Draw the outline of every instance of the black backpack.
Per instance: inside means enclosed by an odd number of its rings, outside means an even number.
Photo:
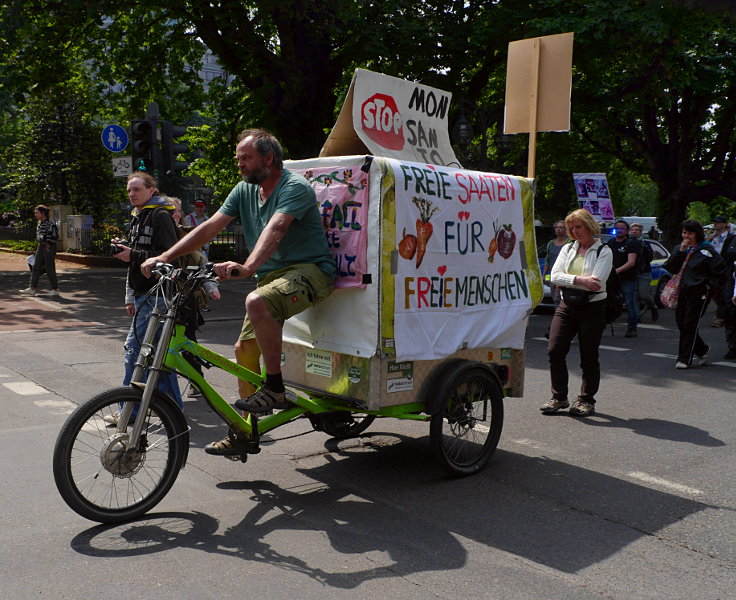
[[[638,258],[638,274],[646,273],[650,272],[651,266],[651,262],[653,259],[653,251],[651,245],[641,239],[637,242],[642,246],[642,250]]]
[[[605,304],[605,321],[607,325],[611,324],[618,319],[622,312],[624,302],[620,287],[620,281],[613,265],[605,282],[606,297],[603,301]],[[604,246],[602,243],[597,250],[597,257],[599,257],[600,253]]]

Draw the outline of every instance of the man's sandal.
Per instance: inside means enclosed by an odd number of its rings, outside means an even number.
[[[286,399],[285,392],[275,392],[265,387],[260,388],[252,395],[246,398],[241,398],[234,403],[235,407],[241,410],[256,414],[261,414],[269,412],[275,409],[279,410],[289,408],[290,404]]]
[[[227,436],[221,440],[209,443],[204,448],[205,452],[212,455],[225,456],[230,456],[239,454],[239,450],[235,448],[229,436]]]

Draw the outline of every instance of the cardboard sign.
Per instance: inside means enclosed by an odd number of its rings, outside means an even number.
[[[464,348],[493,347],[523,348],[526,316],[532,305],[532,286],[524,267],[523,246],[525,223],[520,179],[512,176],[455,169],[424,164],[391,161],[395,177],[396,233],[397,260],[394,309],[396,357],[420,360],[446,357]]]
[[[575,173],[573,176],[579,207],[588,211],[595,217],[600,220],[608,221],[614,219],[614,214],[610,197],[610,194],[605,173]]]
[[[356,69],[351,85],[337,121],[321,152],[319,157],[369,153],[379,156],[437,165],[459,165],[450,141],[447,123],[451,94],[435,88],[362,69]]]
[[[534,132],[551,131],[570,131],[573,32],[515,41],[509,44],[508,51],[504,130],[506,134],[531,132],[530,123],[535,122]]]

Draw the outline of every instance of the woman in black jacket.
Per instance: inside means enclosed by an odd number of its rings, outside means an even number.
[[[37,287],[42,270],[45,268],[51,288],[49,297],[59,297],[58,281],[55,266],[56,251],[59,234],[57,225],[49,219],[49,208],[44,205],[39,205],[35,208],[34,215],[38,221],[36,234],[38,245],[35,255],[29,288],[20,290],[20,294],[36,296],[37,292]]]
[[[678,273],[685,264],[679,287],[679,298],[675,316],[677,325],[680,332],[676,369],[689,369],[693,362],[693,358],[697,357],[701,366],[708,362],[709,347],[701,338],[698,331],[699,321],[705,312],[711,297],[716,293],[725,282],[727,273],[725,262],[709,243],[705,241],[704,229],[697,220],[685,220],[682,225],[682,242],[673,248],[672,254],[662,267],[671,273]]]

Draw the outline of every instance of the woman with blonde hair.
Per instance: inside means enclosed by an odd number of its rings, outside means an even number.
[[[548,348],[551,380],[552,398],[539,408],[545,414],[552,414],[570,406],[568,399],[568,383],[569,377],[566,360],[573,339],[578,335],[582,378],[580,394],[570,409],[570,414],[576,416],[588,416],[594,413],[595,398],[600,382],[600,369],[598,351],[605,324],[605,284],[612,267],[612,251],[595,237],[600,231],[600,227],[588,210],[579,209],[570,213],[565,219],[568,235],[573,241],[563,247],[552,269],[550,280],[552,284],[560,287],[561,301],[555,311],[550,329]]]

